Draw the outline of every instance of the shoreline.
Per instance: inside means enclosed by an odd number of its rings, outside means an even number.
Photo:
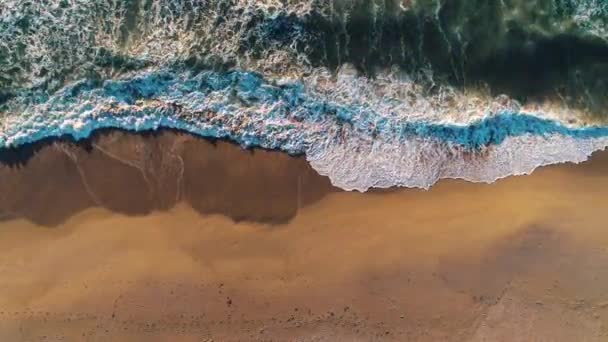
[[[140,130],[133,130],[121,128],[100,128],[92,130],[86,137],[77,137],[69,133],[58,137],[48,137],[21,145],[0,148],[0,166],[23,166],[40,150],[57,143],[76,146],[87,151],[91,149],[92,142],[101,139],[105,136],[116,134],[139,136],[145,139],[149,137],[158,137],[168,133],[176,136],[180,135],[187,136],[191,139],[204,141],[213,145],[220,144],[225,144],[233,146],[246,153],[261,151],[282,154],[294,159],[304,159],[310,165],[305,153],[291,153],[278,148],[270,148],[243,144],[226,137],[208,137],[177,128],[160,127],[156,129]],[[596,156],[608,153],[608,148],[592,152],[584,161],[570,161],[552,162],[537,166],[528,171],[515,173],[498,177],[492,181],[482,179],[478,180],[471,180],[464,176],[440,178],[428,187],[422,188],[418,185],[410,187],[402,185],[371,187],[366,190],[355,188],[341,188],[332,184],[332,187],[349,192],[356,191],[362,193],[384,191],[395,191],[401,189],[418,189],[429,190],[441,182],[453,180],[479,184],[493,184],[501,180],[515,177],[528,176],[540,169],[551,167],[560,167],[566,165],[577,165],[589,162]],[[330,176],[315,171],[320,177],[327,178]]]

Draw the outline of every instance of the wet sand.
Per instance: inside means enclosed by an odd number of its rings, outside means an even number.
[[[362,194],[337,191],[302,160],[271,151],[244,151],[232,144],[208,141],[173,132],[139,135],[113,131],[101,133],[87,143],[48,142],[0,155],[0,322],[0,341],[288,341],[374,341],[604,341],[608,339],[608,230],[604,200],[608,192],[608,153],[597,154],[589,163],[543,168],[530,176],[511,178],[489,185],[444,180],[430,190],[392,190]]]

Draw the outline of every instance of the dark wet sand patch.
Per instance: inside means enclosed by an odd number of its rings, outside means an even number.
[[[202,214],[222,214],[237,220],[283,223],[294,217],[299,207],[305,206],[336,190],[330,185],[329,180],[316,174],[304,160],[275,151],[261,150],[243,150],[236,145],[221,141],[214,142],[175,131],[165,130],[155,133],[135,134],[117,130],[106,130],[97,133],[90,139],[76,143],[67,139],[50,139],[29,145],[22,150],[16,149],[0,152],[0,201],[0,212],[7,217],[26,218],[40,225],[55,226],[84,209],[94,206],[129,215],[143,215],[156,210],[166,210],[184,200]]]

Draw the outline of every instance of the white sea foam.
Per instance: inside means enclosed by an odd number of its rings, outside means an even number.
[[[558,135],[546,137],[527,135],[507,138],[502,144],[488,147],[481,151],[473,152],[439,143],[430,139],[411,139],[405,142],[393,143],[386,141],[369,141],[350,136],[338,144],[327,144],[311,148],[307,153],[307,159],[317,172],[330,178],[333,185],[346,190],[355,190],[364,192],[372,188],[411,187],[428,189],[439,180],[448,178],[479,182],[491,183],[505,177],[531,174],[537,167],[568,162],[577,163],[585,161],[593,152],[605,149],[608,145],[608,138],[577,139]]]

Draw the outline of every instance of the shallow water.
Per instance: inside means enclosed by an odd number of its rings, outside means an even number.
[[[169,131],[143,136],[109,130],[75,146],[69,142],[47,142],[3,156],[0,199],[0,339],[9,341],[30,340],[194,341],[207,340],[325,340],[582,341],[602,341],[607,338],[608,308],[608,235],[602,198],[608,193],[608,153],[599,153],[588,163],[543,168],[528,176],[510,178],[491,185],[444,180],[430,190],[385,190],[363,194],[338,191],[300,159],[269,151],[243,151],[237,146],[221,142],[215,143]]]

